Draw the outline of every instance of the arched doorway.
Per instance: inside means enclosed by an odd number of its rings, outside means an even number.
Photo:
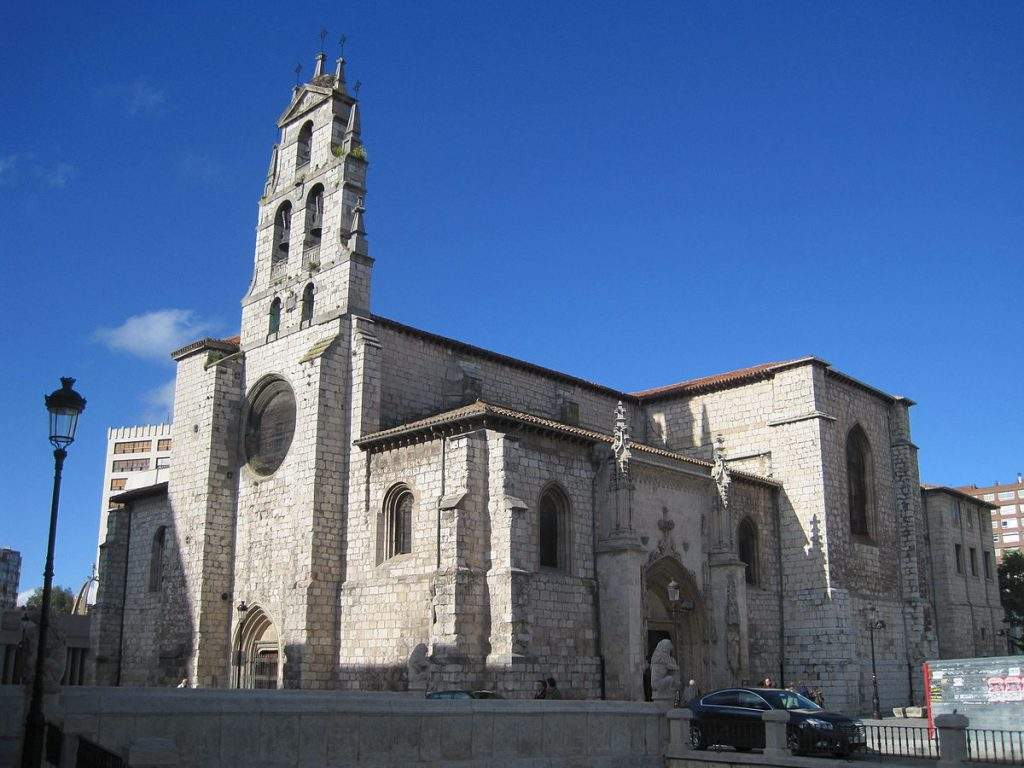
[[[281,652],[278,632],[269,617],[260,607],[250,607],[236,633],[235,652],[235,688],[275,689],[280,687],[280,665]]]
[[[647,667],[654,649],[663,638],[671,640],[679,668],[680,680],[684,687],[689,679],[695,679],[701,690],[707,690],[711,680],[706,625],[707,620],[705,606],[692,574],[673,557],[663,557],[652,564],[645,571],[645,614],[647,645],[645,660],[645,695],[649,698],[650,690]],[[672,600],[676,589],[678,589],[678,600]]]

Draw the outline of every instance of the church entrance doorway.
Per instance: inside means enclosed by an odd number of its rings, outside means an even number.
[[[664,557],[651,565],[645,572],[645,615],[647,644],[645,659],[644,685],[645,699],[651,696],[649,664],[654,650],[660,640],[668,639],[672,642],[675,658],[679,666],[680,686],[684,687],[689,679],[694,679],[702,690],[708,690],[710,679],[708,645],[706,635],[706,610],[693,577],[674,557]]]
[[[235,647],[235,657],[234,674],[236,688],[263,689],[275,689],[280,687],[281,673],[279,636],[275,627],[265,612],[258,607],[253,607],[248,610],[237,632]]]

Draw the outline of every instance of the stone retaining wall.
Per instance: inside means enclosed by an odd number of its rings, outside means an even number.
[[[661,768],[667,736],[665,713],[654,704],[582,701],[430,700],[403,694],[175,689],[80,688],[63,692],[65,735],[85,737],[129,759],[133,768],[159,764],[219,768],[247,765],[276,768],[406,765],[475,767],[494,766],[575,766]]]

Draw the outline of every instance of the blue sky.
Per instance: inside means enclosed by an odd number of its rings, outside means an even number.
[[[1024,3],[700,2],[335,3],[271,4],[8,3],[0,13],[0,232],[8,312],[5,438],[0,445],[6,476],[0,543],[24,552],[23,589],[41,583],[52,467],[42,397],[70,374],[89,402],[66,468],[57,550],[56,582],[80,585],[94,557],[106,427],[162,419],[173,369],[166,352],[192,336],[235,333],[251,267],[257,201],[297,61],[310,73],[321,27],[327,27],[331,62],[341,33],[348,35],[349,82],[362,80],[363,132],[370,160],[367,226],[375,265],[373,309],[399,320],[620,388],[638,389],[766,361],[814,354],[881,388],[916,399],[913,426],[924,480],[949,484],[1005,480],[1024,469],[1021,338],[1024,213]]]

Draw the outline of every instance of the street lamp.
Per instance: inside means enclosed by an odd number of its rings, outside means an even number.
[[[872,677],[873,695],[873,719],[881,719],[876,666],[875,646],[874,635],[875,631],[884,630],[886,626],[884,621],[880,619],[874,618],[869,621],[868,627],[870,636]],[[871,613],[875,614],[875,608],[870,608]]]
[[[85,410],[86,401],[72,387],[76,379],[62,376],[60,389],[45,397],[45,404],[49,414],[49,439],[54,448],[54,474],[47,550],[33,681],[22,753],[22,768],[38,768],[42,755],[44,724],[42,709],[42,687],[46,657],[46,647],[52,587],[54,550],[62,468],[66,457],[66,449],[74,440],[79,415]]]

